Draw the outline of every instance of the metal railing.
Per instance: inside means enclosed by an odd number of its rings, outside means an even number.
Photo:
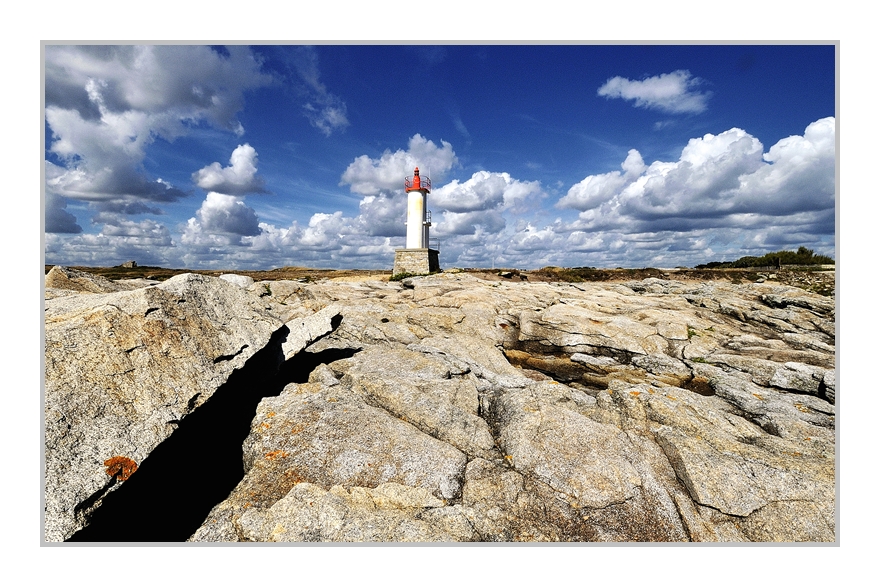
[[[420,188],[424,189],[431,190],[431,181],[429,177],[425,176],[420,176]],[[405,189],[409,189],[413,187],[412,177],[405,177]]]

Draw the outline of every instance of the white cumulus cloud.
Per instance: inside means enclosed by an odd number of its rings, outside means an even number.
[[[489,210],[474,212],[443,212],[442,217],[439,222],[435,222],[437,228],[434,234],[444,237],[451,235],[470,235],[477,234],[480,230],[491,233],[501,232],[506,227],[506,222],[499,210]]]
[[[189,219],[183,231],[182,243],[187,245],[216,247],[238,245],[242,245],[242,237],[259,235],[261,231],[256,213],[253,209],[247,206],[239,197],[213,192],[209,192],[194,217]]]
[[[229,161],[230,165],[223,168],[219,162],[215,162],[201,169],[193,174],[193,180],[199,187],[208,191],[213,191],[231,195],[243,195],[249,193],[265,193],[264,180],[257,175],[258,156],[256,150],[247,143],[240,145],[233,151]]]
[[[491,172],[483,170],[474,173],[468,180],[462,182],[455,180],[435,190],[428,198],[429,207],[442,211],[442,217],[433,219],[436,226],[435,232],[438,236],[459,235],[475,235],[480,229],[490,233],[498,233],[508,225],[505,216],[510,216],[520,208],[530,208],[546,196],[538,181],[523,181],[512,178],[508,172]]]
[[[407,151],[399,150],[392,152],[388,149],[377,160],[365,155],[358,156],[348,167],[342,175],[340,185],[349,184],[352,192],[364,195],[377,195],[381,192],[398,191],[402,189],[404,177],[412,175],[414,167],[420,167],[420,172],[426,176],[429,172],[440,178],[458,162],[451,144],[441,140],[441,147],[417,133],[410,138]]]
[[[645,167],[638,152],[631,149],[621,171],[592,175],[572,187],[556,206],[580,210],[578,220],[551,225],[551,231],[564,235],[586,234],[592,242],[601,241],[601,248],[588,256],[590,265],[609,266],[625,262],[657,266],[722,260],[804,245],[833,256],[835,197],[835,120],[831,116],[809,124],[802,135],[784,138],[766,150],[757,138],[738,128],[689,140],[676,161],[656,161]],[[556,246],[571,246],[576,243],[553,241]],[[522,246],[524,239],[513,239],[514,245]],[[532,239],[536,251],[544,245]]]
[[[374,236],[392,237],[405,236],[406,228],[402,220],[406,217],[407,200],[406,196],[401,194],[393,195],[382,194],[378,196],[365,196],[361,201],[359,207],[359,221],[365,233]]]
[[[566,195],[556,205],[561,208],[574,208],[582,211],[594,208],[608,201],[624,187],[635,180],[645,171],[646,167],[640,154],[637,150],[631,148],[626,159],[621,166],[624,170],[623,174],[618,171],[589,176],[577,184],[571,187]]]
[[[108,213],[103,213],[102,220],[105,224],[99,234],[78,234],[66,237],[56,233],[46,233],[45,261],[50,264],[85,265],[117,265],[133,259],[142,265],[174,266],[177,252],[176,246],[167,227],[152,220],[137,222],[128,221],[121,216]]]
[[[316,213],[310,219],[308,226],[303,231],[299,241],[299,245],[314,250],[321,250],[325,251],[339,247],[344,233],[348,232],[350,220],[343,217],[342,211],[331,213]]]
[[[95,209],[124,209],[126,205],[141,203],[129,210],[144,211],[145,202],[173,202],[187,194],[162,179],[148,177],[142,168],[147,149],[157,137],[170,141],[189,132],[192,125],[203,122],[241,135],[243,130],[235,115],[243,108],[243,92],[269,84],[271,77],[260,72],[261,65],[247,47],[231,46],[224,56],[206,46],[46,46],[45,53],[46,119],[51,134],[49,149],[56,159],[47,163],[47,192],[62,197],[92,202]]]
[[[686,70],[678,70],[638,80],[633,80],[618,76],[611,78],[598,89],[598,95],[608,98],[619,98],[632,101],[636,107],[652,109],[674,114],[687,113],[700,113],[706,110],[710,92],[701,92],[696,89],[703,81],[694,77]]]

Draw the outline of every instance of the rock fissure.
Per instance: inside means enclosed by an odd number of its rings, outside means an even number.
[[[242,353],[248,346],[247,344],[243,345],[234,353],[226,355],[221,355],[213,359],[214,364],[224,361],[229,361]]]
[[[305,382],[313,369],[318,365],[352,353],[327,352],[319,357],[304,352],[279,366],[281,342],[286,335],[286,328],[277,333],[265,348],[256,354],[201,406],[178,422],[175,432],[145,459],[137,472],[117,490],[104,499],[104,503],[90,516],[89,525],[72,536],[69,541],[117,542],[121,541],[172,542],[184,541],[201,525],[212,508],[226,497],[243,478],[242,445],[255,414],[257,405],[263,398],[276,396],[291,380]],[[198,398],[197,394],[189,400],[191,406]]]

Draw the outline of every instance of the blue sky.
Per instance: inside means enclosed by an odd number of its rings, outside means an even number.
[[[48,264],[113,265],[129,260],[165,267],[263,269],[284,266],[389,268],[405,236],[403,179],[417,165],[432,177],[434,189],[427,199],[443,267],[494,266],[533,268],[549,265],[610,267],[683,266],[802,246],[835,256],[835,49],[834,45],[538,45],[96,46],[45,46],[45,259]]]

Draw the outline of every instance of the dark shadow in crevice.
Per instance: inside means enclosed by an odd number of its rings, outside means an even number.
[[[707,378],[699,376],[694,376],[682,384],[681,387],[688,390],[707,397],[717,395],[714,389]]]
[[[107,483],[87,498],[74,507],[74,513],[75,517],[88,519],[88,514],[86,513],[108,493],[117,483],[117,476],[112,476]]]
[[[818,388],[818,397],[823,400],[833,405],[833,403],[827,394],[827,387],[824,381],[820,381]]]
[[[276,379],[281,388],[290,383],[306,383],[312,371],[321,364],[327,364],[354,356],[361,349],[350,349],[330,348],[316,353],[306,352],[301,352],[292,359],[283,364],[279,370]]]
[[[191,536],[201,525],[213,507],[227,497],[243,478],[242,445],[249,432],[259,402],[266,397],[277,396],[289,382],[305,382],[315,366],[353,355],[356,351],[329,350],[317,353],[301,352],[283,364],[282,344],[289,330],[284,326],[264,348],[251,357],[243,367],[233,372],[227,381],[201,406],[181,420],[176,431],[157,447],[140,465],[137,471],[115,491],[103,498],[103,502],[91,516],[89,525],[73,535],[69,542],[182,542]]]

